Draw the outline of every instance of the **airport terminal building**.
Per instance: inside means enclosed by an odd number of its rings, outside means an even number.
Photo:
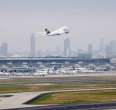
[[[88,63],[99,64],[103,64],[110,63],[110,58],[95,58],[87,59],[83,59],[76,57],[0,57],[0,64],[5,64],[3,65],[12,64],[16,65],[19,64],[33,64],[46,63],[59,64],[63,64],[68,62],[69,63],[80,63],[78,62]]]

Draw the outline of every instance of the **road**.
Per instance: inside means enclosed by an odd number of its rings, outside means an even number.
[[[60,84],[65,83],[70,83],[74,82],[79,83],[77,82],[82,83],[111,83],[113,79],[114,82],[116,78],[116,72],[103,72],[105,73],[99,72],[101,73],[80,73],[76,75],[48,75],[44,77],[36,76],[14,76],[4,77],[0,77],[1,82],[2,81],[6,81],[8,80],[10,81],[18,79],[23,79],[27,81],[27,79],[30,80],[30,85],[31,83],[31,81],[35,83],[62,83]],[[6,83],[0,83],[1,84],[8,84]]]
[[[10,97],[0,97],[0,108],[1,110],[5,109],[16,110],[102,110],[104,108],[106,110],[106,107],[109,108],[116,110],[116,103],[103,104],[91,105],[80,105],[62,106],[57,106],[41,107],[41,104],[38,108],[38,105],[31,105],[25,104],[23,103],[27,102],[32,99],[35,98],[44,93],[53,92],[62,92],[62,90],[58,91],[53,91],[35,92],[30,92],[18,93],[2,94],[3,95],[13,95]],[[106,83],[108,84],[113,82],[116,78],[116,73],[109,73],[111,74],[105,73],[101,73],[94,75],[92,73],[88,75],[88,73],[84,73],[80,75],[68,75],[62,76],[64,75],[56,76],[34,77],[28,77],[29,78],[31,78],[28,80],[35,81],[37,83],[49,83],[47,84],[56,83],[69,83],[74,82],[79,83],[83,82],[84,83]],[[74,90],[75,91],[85,91],[92,90],[90,91],[103,90],[110,90],[115,89],[116,91],[116,88],[101,88],[97,89],[78,89]],[[27,77],[20,77],[16,77],[19,78],[25,78],[27,79]],[[73,90],[65,90],[68,91],[73,91]],[[107,80],[105,76],[109,76],[107,78]],[[113,80],[108,80],[111,78]],[[99,78],[103,76],[103,78]],[[12,78],[11,79],[12,81]],[[83,108],[84,107],[86,108]],[[16,108],[18,109],[15,109]]]
[[[116,103],[106,103],[104,104],[90,104],[76,105],[72,105],[58,106],[53,106],[39,107],[31,107],[23,108],[9,109],[10,110],[116,110]]]
[[[102,107],[104,107],[110,104],[103,105],[105,106],[101,105],[80,105],[80,106],[78,105],[74,106],[76,105],[72,106],[50,106],[46,108],[47,107],[41,107],[46,105],[34,105],[26,104],[26,103],[35,98],[40,96],[42,94],[46,93],[61,92],[69,91],[71,92],[75,91],[79,92],[84,91],[90,91],[105,90],[116,90],[116,88],[100,88],[98,89],[83,89],[67,90],[52,91],[36,92],[30,92],[18,93],[14,93],[4,94],[0,95],[0,96],[5,95],[11,95],[11,97],[0,97],[0,109],[3,110],[7,109],[14,110],[12,109],[16,110],[20,110],[20,108],[25,108],[21,110],[71,110],[70,108],[74,109],[74,110],[79,107],[86,107],[84,108],[88,107],[88,108],[96,106],[95,107],[101,106],[100,107],[104,106]],[[113,105],[111,104],[110,106],[114,107],[115,104],[116,107],[116,103],[114,104]],[[27,107],[31,107],[32,108],[27,108]],[[58,109],[53,108],[55,107]],[[15,109],[16,108],[18,109]]]

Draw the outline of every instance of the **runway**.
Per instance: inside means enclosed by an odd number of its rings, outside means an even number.
[[[60,106],[50,106],[44,107],[36,105],[32,105],[24,104],[23,103],[27,102],[32,99],[43,93],[50,92],[48,91],[45,91],[41,92],[32,92],[16,93],[6,94],[9,95],[14,95],[14,97],[8,97],[4,99],[1,96],[0,101],[0,109],[3,110],[9,109],[10,110],[107,110],[112,109],[116,110],[116,103],[99,104],[83,105],[78,105]],[[108,84],[113,83],[113,80],[114,82],[116,78],[116,74],[115,72],[113,73],[100,73],[96,75],[94,75],[91,73],[85,73],[78,75],[61,75],[57,76],[53,75],[54,76],[37,77],[33,76],[35,77],[14,77],[8,78],[12,80],[16,79],[15,80],[19,79],[19,80],[23,78],[27,81],[31,82],[25,84],[32,84],[33,81],[33,84],[42,84],[46,83],[49,84],[56,83],[60,84],[65,83],[74,83],[93,84],[91,83],[99,84],[103,83]],[[89,90],[94,91],[99,90],[112,89],[116,89],[116,88],[99,88],[95,89],[77,89],[74,91],[87,91]],[[50,91],[53,92],[59,92],[63,90],[58,90],[60,91]],[[8,84],[10,82],[6,83],[8,82],[4,83],[4,84]],[[6,79],[0,79],[3,80],[8,80]],[[66,90],[69,91],[73,91],[71,90]],[[19,82],[18,84],[20,84]],[[5,93],[4,95],[6,95]],[[2,101],[3,99],[3,103]],[[6,105],[7,103],[7,107]]]
[[[34,105],[28,104],[30,101],[38,97],[42,94],[47,93],[62,92],[73,92],[77,91],[78,92],[87,91],[91,91],[106,90],[116,90],[116,88],[100,88],[96,89],[83,89],[67,90],[63,90],[51,91],[35,92],[29,92],[17,93],[1,94],[2,95],[11,95],[11,97],[0,97],[0,110],[72,110],[81,109],[79,110],[87,108],[86,110],[88,109],[89,110],[94,107],[95,108],[111,107],[116,107],[116,103],[102,104],[95,104],[87,105],[89,104],[83,105],[78,105],[62,106],[55,106],[39,105]],[[7,107],[6,105],[7,103]]]
[[[52,76],[40,77],[31,77],[28,79],[36,80],[37,80],[38,83],[54,83],[52,84],[57,83],[59,84],[62,83],[60,84],[65,83],[86,83],[84,84],[89,83],[111,83],[113,79],[114,80],[116,77],[116,73],[112,74],[100,73],[96,75],[94,74],[85,73],[87,74],[75,75],[57,75],[59,76],[52,75],[54,76],[50,75]],[[112,80],[108,80],[108,78],[110,79]],[[29,78],[25,78],[27,79]]]

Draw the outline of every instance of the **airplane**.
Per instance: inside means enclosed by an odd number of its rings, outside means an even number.
[[[64,34],[68,34],[69,32],[69,28],[66,26],[64,26],[56,30],[51,32],[52,31],[49,31],[46,27],[44,31],[45,32],[41,32],[38,34],[41,34],[43,36],[55,36]],[[38,32],[37,31],[37,33],[38,33]]]

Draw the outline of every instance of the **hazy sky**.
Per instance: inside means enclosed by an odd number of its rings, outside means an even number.
[[[53,37],[45,38],[41,36],[36,36],[37,49],[46,50],[48,49],[53,50],[57,47],[55,46],[62,48],[63,46],[63,40],[67,37],[71,39],[71,43],[72,49],[76,50],[78,48],[86,49],[88,43],[93,43],[96,48],[99,43],[100,39],[104,38],[106,42],[106,43],[110,40],[116,40],[116,0],[0,0],[0,44],[3,42],[8,42],[10,51],[29,51],[30,43],[30,37],[33,32],[38,32],[42,31],[46,27],[47,27],[51,30],[52,30],[56,29],[65,25],[69,27],[70,27],[71,32],[69,35],[65,35],[60,37]]]

